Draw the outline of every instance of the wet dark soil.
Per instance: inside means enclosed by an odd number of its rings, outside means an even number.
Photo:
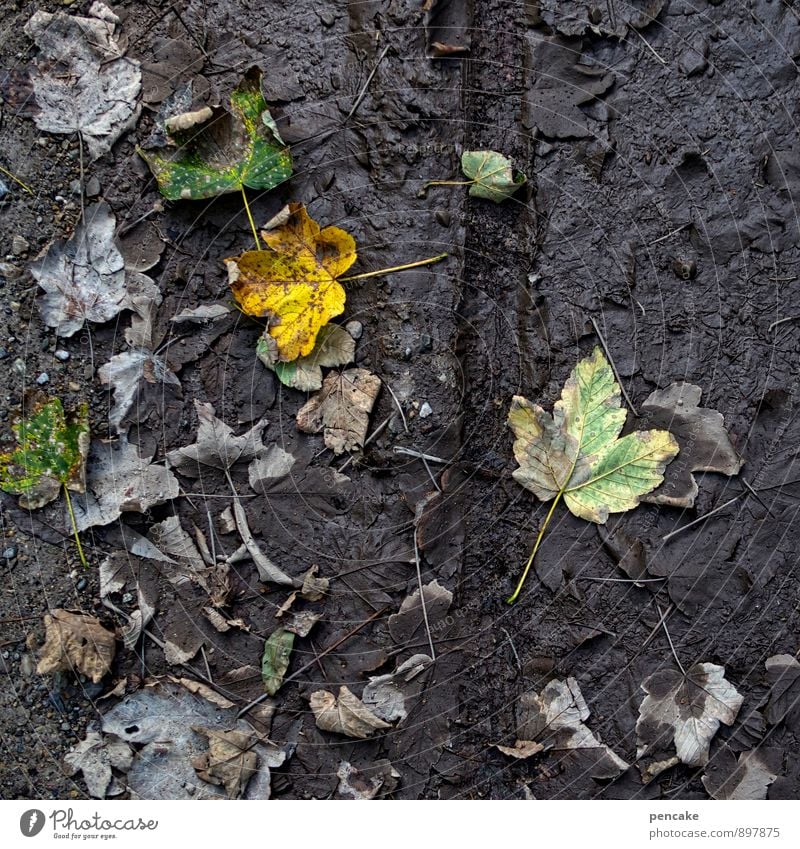
[[[779,749],[781,770],[769,798],[798,798],[798,723],[764,723],[767,656],[798,653],[797,530],[800,476],[797,367],[800,344],[797,103],[800,24],[793,5],[775,0],[647,3],[582,4],[566,1],[423,4],[404,2],[297,3],[186,1],[117,4],[131,55],[156,68],[137,126],[87,169],[123,227],[154,209],[159,194],[134,146],[149,135],[160,100],[191,76],[201,99],[218,102],[253,63],[264,68],[267,98],[296,163],[292,181],[251,201],[256,220],[267,221],[289,200],[302,200],[314,218],[354,233],[362,272],[448,251],[447,262],[350,286],[345,320],[364,324],[355,359],[385,382],[369,424],[378,434],[352,463],[327,451],[321,438],[297,433],[294,418],[307,396],[281,386],[253,355],[261,327],[238,314],[194,333],[180,334],[169,319],[182,309],[229,298],[222,259],[249,247],[252,237],[238,197],[166,204],[148,218],[165,244],[161,261],[149,272],[163,293],[155,334],[182,387],[142,391],[129,417],[131,438],[158,458],[195,440],[195,400],[208,401],[238,433],[265,416],[267,437],[297,457],[291,475],[243,501],[252,529],[277,565],[295,577],[315,563],[331,581],[329,596],[306,607],[323,615],[309,636],[297,639],[289,674],[320,658],[275,696],[271,739],[295,744],[294,755],[272,775],[274,798],[333,798],[342,760],[362,771],[387,758],[400,776],[392,795],[399,798],[707,798],[699,769],[677,766],[644,785],[635,766],[614,780],[597,781],[581,759],[559,752],[513,762],[491,746],[514,743],[518,697],[554,678],[575,677],[588,704],[591,730],[630,764],[636,760],[635,726],[645,677],[676,664],[659,621],[665,611],[674,649],[686,668],[696,662],[720,663],[745,700],[737,721],[713,739],[711,761],[760,745]],[[698,474],[700,492],[694,510],[645,505],[610,523],[644,544],[649,575],[666,581],[636,585],[595,579],[626,577],[595,526],[558,512],[519,603],[506,605],[546,510],[516,483],[506,416],[514,393],[551,405],[576,361],[599,343],[594,319],[634,405],[676,380],[700,385],[705,406],[719,410],[745,464],[739,477]],[[96,565],[123,546],[124,526],[140,532],[174,514],[228,555],[239,545],[218,521],[230,491],[223,475],[181,480],[183,495],[168,505],[83,535],[93,569],[82,570],[60,514],[27,514],[3,500],[0,613],[0,793],[5,798],[83,798],[87,789],[65,774],[61,759],[113,700],[97,701],[116,682],[175,673],[150,639],[118,652],[113,674],[99,685],[34,672],[43,613],[57,607],[92,612],[111,628],[124,621],[100,602]],[[73,228],[80,214],[77,141],[41,132],[26,113],[18,79],[35,53],[21,29],[36,9],[63,10],[63,3],[4,2],[0,38],[7,94],[0,126],[0,164],[32,188],[31,196],[10,181],[0,205],[2,422],[44,372],[51,393],[90,401],[94,437],[108,438],[110,401],[95,372],[123,347],[128,317],[60,340],[42,324],[26,260]],[[316,729],[308,694],[345,684],[358,694],[368,678],[429,647],[425,631],[388,622],[418,585],[414,559],[414,509],[437,488],[418,532],[423,583],[435,580],[453,593],[452,606],[430,624],[438,660],[425,674],[409,716],[385,735],[359,743]],[[224,677],[237,667],[256,667],[286,593],[259,582],[254,564],[238,563],[226,612],[249,627],[218,633],[203,614],[207,593],[161,583],[153,634],[204,648],[191,664],[245,704],[263,691],[258,673],[234,685]],[[457,179],[462,149],[499,149],[530,177],[528,185],[503,206],[468,198],[461,188],[420,188],[429,179]],[[666,542],[661,538],[736,496],[733,505]],[[232,472],[239,493],[251,493],[244,468]],[[131,556],[132,569],[155,576],[155,564]],[[442,459],[426,463],[395,451],[398,446]],[[136,609],[135,593],[113,599],[123,612]],[[330,653],[324,651],[368,619],[368,624]]]

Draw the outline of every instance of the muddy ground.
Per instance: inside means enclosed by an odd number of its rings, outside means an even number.
[[[369,618],[368,624],[282,688],[274,699],[271,740],[291,746],[292,756],[272,774],[272,798],[335,797],[342,760],[364,771],[386,758],[398,774],[381,791],[396,798],[708,798],[699,769],[676,765],[645,785],[635,765],[613,780],[598,780],[584,759],[562,751],[514,761],[491,747],[514,744],[518,698],[554,678],[575,677],[588,704],[592,732],[633,765],[641,681],[675,662],[659,619],[667,609],[669,633],[682,663],[717,662],[745,699],[735,725],[722,728],[711,745],[712,763],[757,746],[769,747],[778,765],[768,798],[798,798],[800,726],[796,710],[768,725],[766,657],[800,651],[797,583],[799,278],[797,97],[800,26],[793,5],[773,0],[586,4],[556,0],[439,4],[427,30],[419,2],[286,4],[282,2],[117,3],[130,55],[163,70],[163,81],[152,75],[141,117],[108,154],[86,166],[86,184],[109,203],[123,228],[154,208],[158,190],[134,147],[149,135],[160,101],[189,76],[205,103],[222,99],[251,64],[264,68],[267,100],[295,159],[295,177],[271,193],[251,195],[255,218],[266,222],[289,200],[302,200],[316,220],[350,229],[359,244],[359,270],[376,269],[447,251],[448,262],[351,286],[344,320],[363,323],[356,361],[378,374],[405,411],[406,426],[385,387],[371,416],[370,433],[389,422],[352,463],[325,450],[322,438],[297,433],[294,416],[307,397],[281,386],[253,355],[260,326],[237,314],[187,334],[169,321],[179,310],[229,298],[222,259],[249,247],[252,236],[238,196],[167,204],[148,218],[165,250],[150,273],[163,294],[155,335],[181,386],[143,389],[129,417],[131,438],[157,457],[195,440],[195,400],[208,401],[238,433],[265,416],[267,437],[297,457],[289,477],[244,500],[251,527],[277,564],[297,578],[313,563],[332,581],[315,630],[295,643],[290,675]],[[506,605],[547,508],[516,484],[506,414],[514,393],[551,405],[574,364],[598,343],[595,319],[634,405],[676,380],[701,386],[704,406],[719,410],[745,464],[740,476],[698,475],[700,491],[694,510],[645,505],[612,524],[643,541],[653,582],[642,585],[586,579],[626,577],[594,526],[559,511],[520,602]],[[181,498],[83,535],[93,569],[82,570],[62,518],[21,512],[5,497],[2,516],[0,792],[4,798],[84,798],[86,787],[65,773],[61,759],[115,699],[98,700],[124,677],[133,692],[141,679],[176,673],[152,639],[119,650],[112,674],[99,684],[34,672],[44,612],[59,607],[95,613],[109,628],[125,624],[99,597],[97,564],[124,546],[124,527],[140,532],[173,514],[198,527],[226,554],[239,545],[217,521],[229,490],[222,474],[181,479]],[[19,97],[5,102],[0,127],[0,164],[32,188],[31,196],[9,181],[1,206],[3,423],[44,372],[48,390],[70,401],[89,397],[94,437],[108,438],[110,401],[96,370],[121,349],[129,315],[60,340],[42,323],[26,261],[74,227],[80,212],[76,139],[40,132]],[[454,597],[431,627],[437,655],[405,720],[372,741],[356,742],[316,729],[307,695],[345,683],[358,694],[367,679],[430,647],[423,628],[387,621],[417,584],[413,552],[415,506],[434,486],[428,468],[394,448],[424,451],[447,462],[428,465],[442,493],[421,534],[423,583],[437,579]],[[286,591],[259,582],[252,562],[236,566],[226,614],[248,625],[219,634],[202,614],[207,595],[161,582],[152,633],[203,648],[190,663],[244,705],[262,691],[258,673],[233,684],[225,678],[232,669],[257,666]],[[469,199],[461,188],[420,189],[427,179],[456,179],[462,149],[502,150],[531,180],[503,206]],[[36,9],[63,10],[64,3],[2,2],[0,67],[18,78],[36,54],[22,27]],[[730,507],[665,543],[660,538],[736,496]],[[129,555],[130,573],[159,583],[154,564]],[[136,591],[112,596],[123,613],[136,609]],[[430,59],[435,41],[469,50]],[[239,493],[249,491],[244,467],[233,472]]]

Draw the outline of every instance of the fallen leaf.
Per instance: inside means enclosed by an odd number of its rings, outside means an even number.
[[[74,501],[75,524],[79,531],[92,527],[106,525],[118,519],[123,512],[145,512],[151,508],[178,497],[180,488],[177,480],[168,468],[151,464],[152,456],[141,457],[137,447],[129,443],[124,435],[118,442],[112,443],[93,442],[89,454],[85,496]]]
[[[248,467],[248,475],[250,486],[257,492],[261,491],[257,488],[265,481],[274,480],[288,475],[296,462],[295,457],[276,444],[273,444],[252,461]]]
[[[172,323],[200,323],[217,319],[226,316],[230,314],[230,308],[223,304],[207,304],[192,308],[186,308],[171,318]]]
[[[320,392],[310,398],[298,412],[296,418],[298,430],[308,433],[316,433],[324,429],[325,445],[337,454],[358,449],[363,447],[369,423],[369,416],[381,386],[380,379],[365,369],[353,368],[340,373],[332,372],[326,377]]]
[[[740,753],[737,759],[734,753],[726,748],[718,752],[707,766],[702,782],[710,796],[717,800],[766,800],[769,786],[774,782],[780,773],[783,750],[778,748],[761,748]]]
[[[610,513],[624,512],[637,506],[641,498],[661,484],[666,466],[679,452],[678,444],[670,433],[662,430],[635,431],[619,439],[627,414],[621,406],[621,394],[612,369],[598,347],[592,355],[579,362],[566,382],[551,415],[521,396],[514,396],[508,418],[515,439],[513,449],[519,467],[513,473],[514,479],[544,502],[554,500],[551,510],[540,531],[539,541],[555,508],[561,498],[576,517],[600,524],[605,523]],[[509,602],[518,596],[536,551],[535,547],[527,568]]]
[[[103,627],[97,618],[86,614],[74,613],[61,609],[55,609],[43,617],[46,631],[45,642],[39,651],[40,658],[37,668],[38,674],[47,674],[52,672],[71,671],[85,675],[95,683],[99,683],[109,670],[115,654],[115,635]]]
[[[324,577],[315,577],[320,568],[316,565],[312,565],[304,575],[300,594],[305,600],[312,601],[319,601],[327,594],[329,587],[329,579]]]
[[[245,548],[256,566],[259,576],[259,580],[266,582],[272,582],[288,586],[296,586],[296,581],[276,566],[262,550],[253,536],[248,523],[246,513],[239,500],[235,499],[232,506],[235,522]]]
[[[254,66],[244,76],[230,96],[230,110],[219,107],[204,109],[187,121],[184,116],[177,116],[166,121],[167,129],[178,149],[170,154],[162,150],[139,151],[156,178],[162,195],[171,200],[208,198],[249,187],[268,191],[288,179],[292,172],[291,154],[279,135],[266,103],[262,90],[262,72]]]
[[[391,728],[390,724],[386,723],[369,710],[346,686],[340,686],[338,697],[324,690],[314,691],[310,697],[310,706],[315,717],[317,726],[322,730],[341,734],[358,739],[365,739],[380,730]]]
[[[235,707],[235,703],[224,697],[218,692],[202,682],[186,678],[174,679],[190,692],[203,698],[213,704],[223,709],[227,709]]]
[[[765,715],[767,722],[771,725],[776,725],[783,721],[792,729],[800,728],[800,664],[794,656],[787,654],[770,656],[765,662],[770,688],[769,699]]]
[[[267,450],[262,441],[262,433],[267,424],[264,419],[240,436],[234,436],[232,428],[214,415],[214,407],[209,403],[205,403],[195,400],[195,408],[198,418],[198,428],[196,440],[194,444],[168,452],[167,460],[171,467],[187,477],[198,477],[201,473],[200,466],[204,465],[223,470],[229,469],[238,462],[252,460]]]
[[[338,278],[348,270],[357,257],[355,239],[343,229],[330,226],[323,229],[309,216],[304,205],[292,202],[271,220],[260,234],[265,243],[265,250],[249,251],[225,261],[233,294],[245,315],[269,318],[269,333],[276,343],[275,362],[289,362],[312,353],[320,329],[345,309],[345,291]]]
[[[545,747],[541,744],[532,741],[524,740],[517,740],[514,746],[510,747],[497,744],[494,747],[502,753],[507,755],[516,759],[526,759],[543,751]]]
[[[400,774],[387,759],[381,759],[364,768],[358,769],[347,761],[342,761],[337,770],[339,781],[337,792],[341,797],[359,800],[371,800],[376,798],[380,792],[381,797],[387,797],[397,786]]]
[[[346,365],[353,361],[355,353],[355,340],[345,329],[335,324],[328,324],[320,328],[312,352],[288,363],[280,361],[276,339],[271,336],[269,327],[260,338],[256,348],[256,353],[261,362],[275,373],[283,384],[291,388],[306,392],[319,390],[322,385],[322,368]]]
[[[64,758],[64,762],[67,768],[67,774],[71,776],[82,773],[87,790],[90,796],[97,799],[105,799],[112,782],[113,777],[112,768],[125,772],[130,768],[133,758],[133,752],[127,743],[110,735],[104,737],[97,731],[87,731],[85,739],[72,748]]]
[[[34,119],[38,128],[47,132],[67,134],[79,133],[88,148],[89,157],[92,161],[110,150],[115,141],[134,124],[139,112],[137,100],[141,87],[140,62],[126,57],[115,33],[120,20],[105,4],[94,2],[87,17],[71,16],[62,11],[52,14],[41,11],[35,13],[25,26],[25,32],[39,48],[38,69],[32,80],[37,108]]]
[[[426,614],[429,625],[433,628],[439,620],[444,619],[452,603],[453,593],[440,585],[436,579],[404,598],[398,612],[388,618],[388,629],[395,643],[402,645],[409,645],[426,640],[425,623]]]
[[[287,630],[300,637],[304,637],[308,635],[313,627],[321,618],[320,614],[315,613],[311,611],[303,611],[298,613],[290,614],[285,621],[283,627]]]
[[[26,509],[37,509],[56,499],[63,487],[81,494],[86,489],[85,471],[89,442],[88,404],[83,404],[67,419],[60,399],[35,398],[27,414],[16,420],[12,426],[18,445],[14,451],[0,454],[0,489],[19,496],[19,505]]]
[[[253,749],[257,739],[255,733],[238,730],[220,731],[215,729],[198,726],[193,730],[208,737],[209,747],[207,752],[192,758],[192,765],[200,778],[214,785],[223,786],[229,799],[241,798],[251,778],[258,772],[258,757]]]
[[[68,337],[80,330],[86,321],[104,323],[114,318],[123,309],[140,310],[143,290],[153,296],[157,289],[151,279],[141,274],[127,275],[123,258],[114,241],[116,220],[108,204],[101,202],[85,211],[84,223],[79,224],[69,240],[56,242],[47,247],[29,267],[31,273],[44,293],[39,300],[42,317],[47,326],[55,328],[57,335]]]
[[[637,741],[637,756],[641,758],[651,752],[664,749],[670,742],[674,742],[677,755],[682,762],[690,766],[704,766],[708,761],[710,743],[721,723],[732,725],[744,699],[725,678],[724,667],[709,663],[699,663],[690,668],[685,675],[670,669],[661,670],[648,677],[641,685],[646,695],[639,709],[639,716],[636,727]]]
[[[265,690],[271,697],[282,687],[284,677],[290,662],[292,649],[294,644],[295,634],[280,626],[266,639],[262,659],[261,672]]]
[[[508,158],[494,151],[464,151],[461,158],[462,171],[473,182],[469,189],[469,196],[490,200],[496,203],[501,203],[513,195],[528,180],[524,174],[514,175],[512,164]]]
[[[381,719],[388,722],[404,719],[408,714],[406,707],[406,685],[429,666],[432,662],[430,656],[422,654],[416,654],[399,664],[393,673],[377,676],[371,676],[362,693],[362,701],[373,713]]]
[[[668,428],[680,447],[680,456],[666,468],[663,485],[642,499],[651,503],[690,508],[694,506],[699,487],[692,472],[714,472],[732,476],[740,471],[743,461],[734,448],[724,425],[724,417],[717,411],[699,406],[702,392],[701,387],[686,383],[673,383],[665,389],[654,391],[641,406],[640,411],[642,427]]]

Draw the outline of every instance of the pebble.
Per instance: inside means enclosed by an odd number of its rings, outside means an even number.
[[[363,333],[363,326],[361,322],[354,320],[346,322],[345,328],[352,338],[357,340],[361,338]]]
[[[45,372],[41,372],[36,379],[36,383],[41,386],[42,386],[48,383],[50,379],[49,375]]]
[[[424,402],[420,408],[419,413],[419,417],[424,419],[428,417],[433,414],[433,410],[428,402]]]
[[[0,346],[0,360],[2,360],[6,359],[9,355],[8,351],[4,348]]]
[[[320,20],[324,26],[328,27],[332,27],[336,20],[336,16],[332,11],[328,10],[321,10],[317,9],[316,12]]]
[[[84,577],[79,580],[76,585],[76,591],[80,592],[86,589],[88,585],[88,580]]]
[[[70,182],[69,187],[70,194],[75,196],[79,196],[81,192],[81,185],[80,180],[76,179]]]
[[[708,67],[708,63],[707,59],[709,51],[709,47],[707,42],[702,37],[698,37],[693,42],[689,48],[683,52],[679,59],[678,64],[679,69],[688,77],[702,73]]]
[[[17,547],[15,545],[11,545],[6,548],[2,551],[2,558],[8,562],[12,561],[17,557],[18,551]]]
[[[9,193],[9,188],[7,184],[0,178],[0,201]]]
[[[70,353],[65,350],[57,350],[53,353],[56,359],[62,362],[66,362],[70,357]]]
[[[451,221],[451,216],[449,212],[443,209],[437,209],[435,213],[435,219],[441,226],[446,227],[450,225]]]
[[[131,604],[133,601],[133,594],[129,592],[125,592],[127,593],[123,594],[122,599],[123,604]]]
[[[95,175],[89,178],[86,184],[85,191],[85,196],[88,198],[95,198],[100,194],[101,188],[99,180]]]
[[[11,249],[13,254],[16,256],[20,256],[26,254],[29,250],[30,244],[24,237],[19,234],[15,234],[12,239]]]

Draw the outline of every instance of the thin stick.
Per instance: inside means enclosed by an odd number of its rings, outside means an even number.
[[[400,414],[403,423],[404,431],[407,435],[409,433],[409,429],[405,415],[401,405],[397,397],[391,387],[387,382],[383,382],[389,392]]]
[[[798,319],[800,316],[790,316],[776,321],[771,324],[768,328],[768,332],[770,332],[776,327],[784,323],[793,321]]]
[[[451,461],[446,459],[400,446],[397,446],[392,449],[394,453],[412,457],[418,459],[441,464],[446,465],[450,464]]]
[[[725,509],[737,501],[741,496],[741,494],[738,495],[684,526],[673,531],[667,534],[661,538],[662,543],[665,543],[674,537],[698,524],[703,522],[708,518]]]
[[[285,678],[283,682],[282,686],[294,680],[316,663],[328,654],[337,648],[384,612],[388,608],[384,607],[374,613],[342,637],[302,666],[295,672]],[[237,715],[237,720],[259,704],[269,698],[269,693],[264,693],[241,709]]]
[[[205,647],[201,644],[200,649],[201,655],[203,659],[205,668],[208,679],[213,681],[213,679],[207,657]]]
[[[686,676],[686,672],[678,656],[666,624],[666,614],[662,616],[661,623],[669,644],[671,651],[676,662],[684,677]],[[661,615],[661,608],[656,601],[656,607]]]
[[[652,46],[638,30],[632,27],[633,32],[642,40],[648,49],[654,56],[662,65],[666,66],[668,63],[664,58],[660,56]]]
[[[241,192],[246,213],[252,230],[257,251],[261,251],[261,247],[256,226],[250,209],[244,185],[242,183]]]
[[[347,123],[354,114],[360,105],[377,71],[379,66],[387,54],[389,47],[388,43],[384,48],[377,60],[374,66],[345,119],[344,123]]]
[[[394,414],[392,414],[380,423],[365,441],[363,446],[364,448],[380,435],[390,422]],[[341,474],[354,460],[354,456],[352,454],[338,470]]]
[[[16,183],[21,187],[27,192],[33,196],[33,190],[28,186],[21,180],[12,173],[0,165],[0,172]]]
[[[651,578],[639,578],[635,579],[609,578],[589,576],[582,576],[575,576],[575,580],[584,580],[598,582],[611,582],[634,583],[641,583],[665,581],[667,577]]]
[[[743,484],[758,501],[767,511],[770,515],[774,517],[774,514],[771,509],[750,484],[744,477],[739,478]]]
[[[681,232],[689,226],[689,224],[684,224],[672,231],[661,237],[660,237],[649,243],[649,247],[664,241]]]
[[[434,257],[405,264],[350,276],[337,278],[339,282],[346,282],[369,278],[386,274],[415,268],[432,264],[439,262],[448,257],[448,253],[443,253]]]
[[[651,641],[660,628],[666,617],[671,613],[674,608],[673,603],[670,603],[665,613],[660,616],[659,620],[652,629],[648,636],[643,642],[639,651],[643,651]]]
[[[598,325],[593,316],[589,317],[614,374],[617,382],[629,408],[635,417],[639,416],[638,412],[632,402],[626,390],[616,367],[612,356]]]
[[[523,667],[521,661],[509,632],[503,627],[500,628],[506,636],[513,655],[516,660],[519,670],[522,671]]]
[[[438,492],[442,492],[441,486],[440,486],[432,472],[432,471],[426,459],[424,458],[420,458],[429,476],[434,487]]]
[[[432,661],[436,660],[435,650],[427,612],[422,581],[420,557],[418,545],[417,532],[417,528],[415,525],[413,537],[415,561],[417,577],[420,596],[420,604],[422,611],[431,654],[430,655]]]
[[[85,223],[85,199],[84,195],[85,185],[84,156],[82,133],[78,130],[77,134],[78,138],[79,154],[80,184],[80,195],[81,217],[81,221]]]
[[[507,604],[512,604],[517,600],[542,540],[547,527],[558,504],[563,494],[562,490],[555,498],[538,534],[533,549],[517,586],[514,592],[507,600]]]
[[[84,568],[90,568],[84,554],[80,540],[75,517],[68,488],[64,485],[63,488],[65,496],[72,527],[74,537],[81,562]]]
[[[461,181],[427,181],[422,188],[422,191],[426,191],[430,186],[467,186],[475,184],[478,180],[472,179],[473,180]]]

